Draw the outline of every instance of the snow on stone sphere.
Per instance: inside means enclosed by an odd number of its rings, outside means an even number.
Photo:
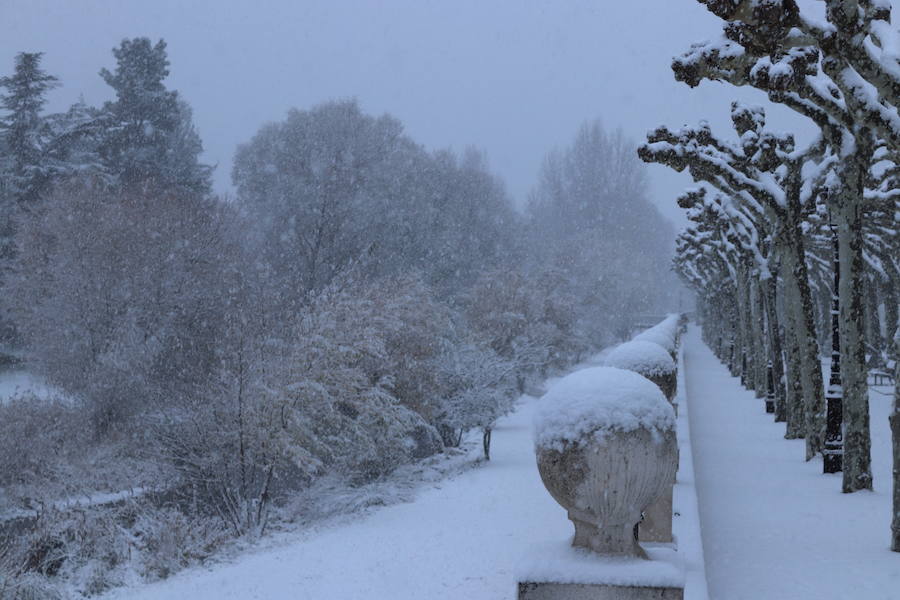
[[[667,352],[671,352],[675,350],[675,341],[674,337],[670,335],[662,329],[655,328],[651,328],[637,335],[633,339],[633,341],[640,341],[654,343],[661,347]]]
[[[606,358],[605,362],[607,366],[634,371],[646,375],[652,376],[669,374],[674,372],[676,368],[675,363],[668,352],[661,345],[648,341],[636,340],[621,344],[612,351]]]
[[[669,352],[674,352],[676,348],[676,340],[678,328],[678,314],[672,314],[655,326],[650,328],[635,336],[632,340],[639,341],[646,341],[655,343],[659,345]]]
[[[648,379],[632,371],[611,367],[591,367],[574,372],[556,383],[541,400],[534,420],[534,434],[535,446],[563,451],[566,442],[572,442],[590,435],[601,440],[608,431],[632,431],[643,427],[661,433],[675,428],[675,412],[658,387]]]

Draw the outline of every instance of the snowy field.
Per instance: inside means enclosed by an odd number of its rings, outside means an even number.
[[[686,374],[690,406],[693,445],[708,582],[711,598],[725,600],[844,600],[848,599],[895,600],[900,597],[900,555],[889,551],[889,527],[891,516],[891,460],[888,415],[891,403],[886,387],[870,392],[873,472],[876,491],[841,494],[841,474],[822,475],[821,457],[804,463],[804,441],[783,439],[784,425],[772,423],[772,416],[764,413],[764,402],[742,388],[700,340],[699,329],[691,327],[685,343]]]

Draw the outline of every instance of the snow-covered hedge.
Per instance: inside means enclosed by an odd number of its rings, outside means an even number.
[[[658,387],[646,378],[632,371],[609,367],[593,367],[574,372],[561,380],[543,397],[535,418],[534,427],[535,444],[539,447],[563,450],[567,444],[591,435],[600,440],[609,431],[632,431],[643,427],[661,433],[673,429],[675,424],[675,413]]]

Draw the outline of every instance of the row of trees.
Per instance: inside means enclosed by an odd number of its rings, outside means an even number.
[[[116,67],[99,73],[117,94],[99,109],[80,102],[62,114],[44,114],[45,94],[58,82],[40,68],[41,54],[19,54],[13,75],[1,79],[0,188],[4,239],[2,301],[7,347],[66,394],[62,400],[21,399],[0,405],[0,484],[11,501],[142,485],[171,491],[183,510],[210,511],[237,534],[264,529],[271,506],[326,473],[364,482],[460,442],[463,431],[482,429],[488,457],[491,425],[533,379],[573,364],[592,350],[628,333],[630,315],[664,308],[671,232],[646,199],[644,173],[628,141],[593,122],[584,126],[570,148],[550,154],[525,215],[515,209],[481,152],[428,151],[408,137],[398,119],[366,115],[354,100],[330,101],[265,126],[237,151],[232,174],[237,197],[225,201],[210,193],[210,167],[199,162],[202,147],[186,103],[164,84],[169,66],[163,41],[125,40],[114,52]]]
[[[698,292],[706,339],[748,387],[767,397],[776,420],[786,422],[786,437],[806,439],[806,460],[822,454],[825,472],[843,470],[843,492],[872,489],[867,373],[871,369],[884,370],[897,351],[890,342],[897,330],[900,295],[900,208],[897,182],[900,91],[896,58],[892,53],[897,34],[890,24],[890,6],[882,2],[826,0],[824,21],[801,11],[794,0],[771,3],[702,1],[708,9],[725,22],[721,39],[697,44],[672,63],[675,78],[694,87],[705,79],[761,89],[771,101],[791,108],[817,125],[817,135],[808,145],[799,145],[792,135],[767,130],[764,108],[732,104],[733,141],[714,134],[706,124],[675,131],[662,127],[651,133],[638,151],[642,159],[687,171],[705,186],[685,192],[678,200],[692,223],[677,239],[676,270]],[[831,372],[825,387],[820,358],[827,346],[831,346]],[[895,518],[893,547],[900,551],[900,527]]]

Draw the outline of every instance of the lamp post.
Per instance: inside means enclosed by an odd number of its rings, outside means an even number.
[[[733,334],[729,341],[728,362],[728,366],[729,370],[733,375],[735,371],[735,348]]]
[[[742,348],[741,351],[741,365],[740,382],[742,386],[746,389],[750,389],[748,383],[749,379],[748,374],[748,362],[746,349]]]

